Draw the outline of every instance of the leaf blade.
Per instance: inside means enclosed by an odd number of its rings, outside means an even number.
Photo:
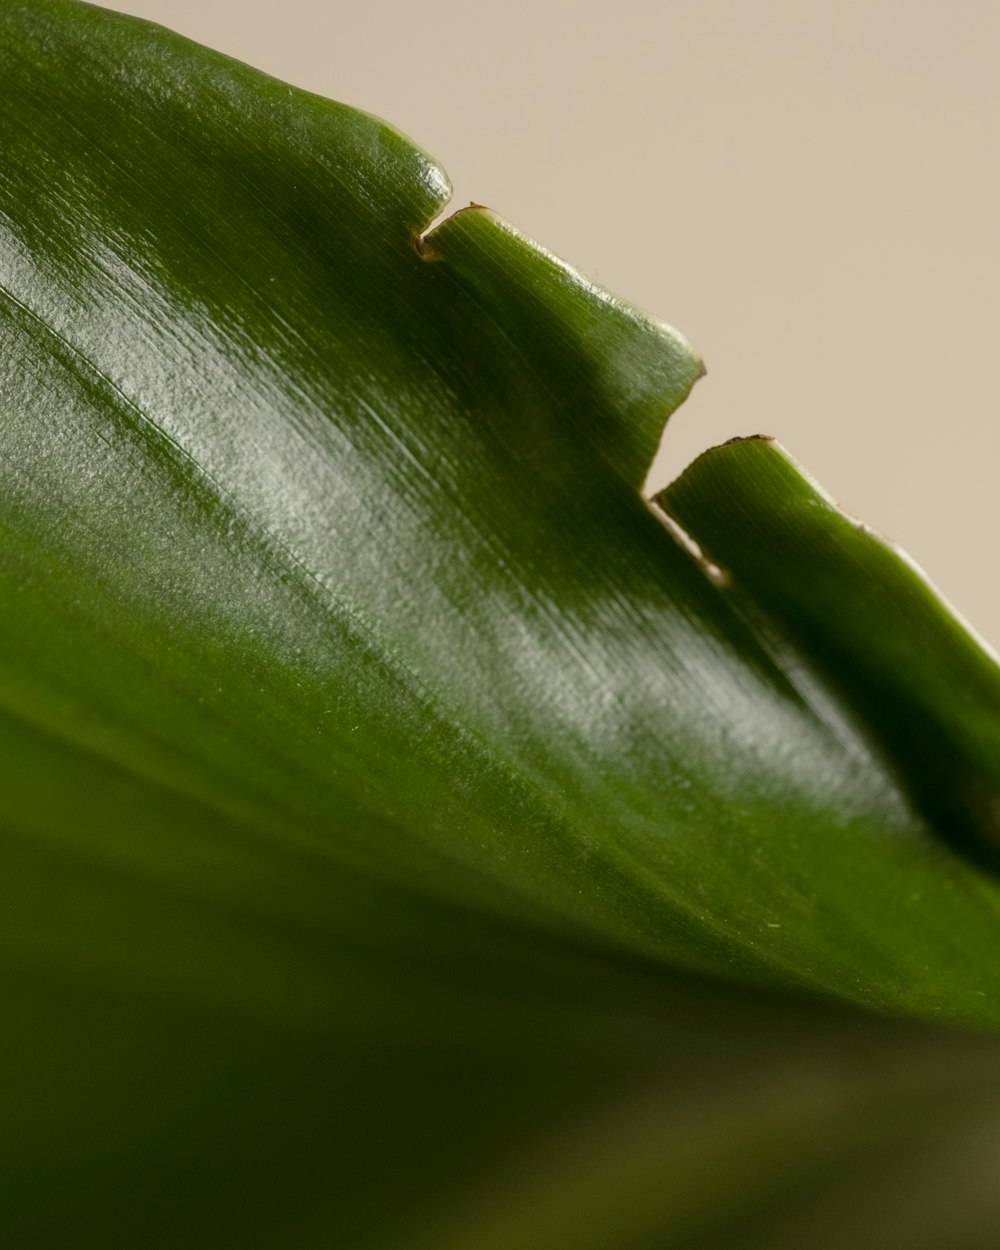
[[[682,341],[626,310],[485,213],[460,214],[415,245],[446,193],[438,167],[379,122],[293,90],[158,30],[81,5],[44,0],[0,11],[8,109],[0,122],[4,353],[0,535],[0,739],[10,778],[0,797],[6,898],[0,925],[19,1024],[2,1042],[19,1094],[11,1144],[26,1245],[80,1223],[104,1246],[127,1189],[128,1244],[284,1244],[341,1221],[360,1245],[417,1241],[423,1201],[444,1235],[489,1238],[490,1169],[515,1166],[526,1138],[581,1134],[581,1180],[560,1173],[520,1199],[512,1231],[552,1230],[552,1210],[572,1205],[577,1235],[657,1236],[690,1218],[703,1238],[729,1236],[703,1195],[686,1208],[649,1192],[650,1178],[679,1167],[670,1135],[690,1132],[684,1089],[713,1106],[728,1071],[746,1064],[746,1090],[784,1064],[841,1091],[816,1112],[818,1177],[841,1117],[868,1132],[868,1100],[886,1097],[893,1124],[908,1124],[910,1093],[883,1084],[893,1061],[934,1092],[968,1063],[957,1112],[930,1096],[917,1119],[928,1143],[996,1080],[994,1044],[738,994],[717,977],[975,1023],[996,1023],[996,886],[947,849],[868,752],[848,709],[814,705],[637,495],[659,419],[687,391],[701,365]],[[605,1111],[659,1161],[620,1174],[598,1141]],[[775,1188],[799,1146],[794,1090],[778,1116]],[[691,1165],[704,1195],[727,1153],[709,1141]],[[629,1118],[649,1090],[664,1116],[648,1135]],[[926,904],[883,924],[900,891],[920,889]],[[401,1225],[380,1208],[385,1175],[407,1206]],[[742,1159],[769,1135],[750,1108]],[[623,1195],[641,1207],[631,1229],[613,1221]]]

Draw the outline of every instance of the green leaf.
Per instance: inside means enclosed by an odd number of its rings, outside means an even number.
[[[426,231],[448,196],[442,170],[384,123],[279,83],[158,28],[67,0],[8,1],[0,9],[0,474],[0,937],[8,1018],[0,1038],[11,1245],[491,1248],[993,1246],[1000,1206],[985,1158],[1000,1138],[1000,1049],[966,1029],[1000,1023],[1000,891],[987,866],[996,848],[998,668],[903,562],[840,515],[768,443],[744,442],[709,453],[653,506],[639,492],[664,421],[701,374],[700,359],[676,333],[628,308],[478,206]]]

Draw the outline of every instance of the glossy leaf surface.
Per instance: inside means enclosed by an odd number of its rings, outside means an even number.
[[[996,826],[997,668],[895,555],[848,524],[765,442],[710,452],[653,507],[639,493],[664,421],[702,371],[692,349],[476,207],[424,232],[447,198],[447,179],[432,161],[380,121],[298,91],[157,28],[66,0],[0,6],[0,472],[0,736],[5,764],[0,931],[11,1020],[1,1042],[9,1108],[5,1166],[18,1245],[548,1247],[883,1245],[987,1245],[1000,1216],[981,1158],[999,1138],[1000,1051],[958,1028],[998,1023],[1000,892],[987,867]],[[915,1184],[923,1196],[908,1221],[869,1222]],[[856,1006],[946,1021],[955,1032],[862,1015]]]

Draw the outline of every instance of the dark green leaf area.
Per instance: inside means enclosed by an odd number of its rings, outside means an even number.
[[[207,833],[188,799],[76,747],[4,722],[0,740],[13,782],[0,893],[5,1003],[2,1166],[5,1237],[22,1246],[305,1247],[342,1237],[350,1246],[479,1249],[534,1243],[549,1250],[656,1246],[667,1234],[693,1246],[797,1246],[810,1209],[824,1207],[825,1245],[891,1246],[978,1245],[958,1235],[998,1216],[990,1158],[1000,1134],[1000,1060],[994,1042],[713,986],[519,922],[504,922],[337,865],[313,848],[254,837],[246,824],[219,817]],[[858,1212],[887,1210],[929,1173],[949,1180],[926,1188],[898,1229],[857,1230]],[[71,820],[30,774],[41,746],[78,805]],[[91,829],[91,846],[76,846],[74,824]]]
[[[899,579],[895,557],[866,546],[832,570],[819,526],[815,600],[745,548],[748,535],[775,553],[812,505],[790,478],[780,492],[746,444],[717,492],[705,460],[654,509],[639,494],[661,427],[701,373],[700,359],[676,333],[630,309],[478,207],[424,233],[448,195],[443,172],[379,120],[300,92],[150,25],[64,0],[0,5],[0,949],[8,1019],[0,1035],[9,1244],[144,1247],[650,1248],[831,1246],[972,1247],[997,1220],[995,1186],[971,1160],[996,1149],[1000,1071],[994,1041],[858,1013],[857,1005],[968,1026],[998,1023],[998,886],[967,851],[990,840],[996,671],[938,606],[893,619],[898,648],[861,645],[882,600],[855,606],[855,576]],[[920,1199],[890,1231],[864,1220],[916,1184]],[[693,557],[678,520],[723,568]]]

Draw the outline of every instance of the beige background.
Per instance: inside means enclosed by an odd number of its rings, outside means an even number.
[[[344,0],[128,0],[114,7],[152,18],[295,83],[380,114],[441,160],[455,184],[455,205],[483,201],[609,288],[685,331],[705,355],[710,373],[673,421],[653,475],[662,484],[708,444],[741,433],[773,433],[849,509],[903,544],[990,641],[1000,642],[1000,594],[992,546],[1000,510],[994,487],[1000,453],[995,361],[1000,330],[1000,3],[994,0],[697,0],[474,3],[470,0]]]

